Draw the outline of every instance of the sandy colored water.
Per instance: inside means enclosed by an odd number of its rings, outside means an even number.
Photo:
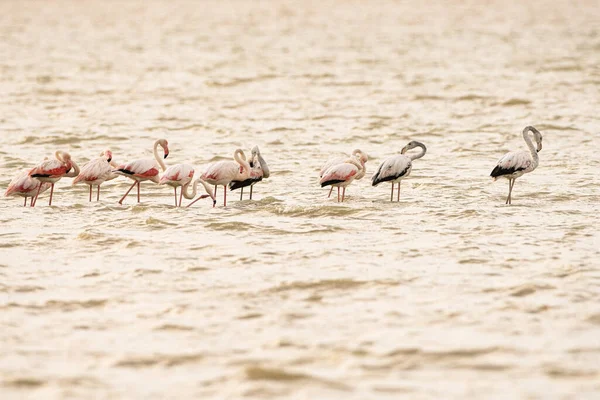
[[[257,144],[271,167],[271,178],[255,187],[255,201],[236,201],[232,194],[227,208],[211,208],[207,202],[191,209],[174,209],[171,189],[142,184],[142,205],[116,203],[130,183],[123,178],[106,184],[102,202],[88,204],[86,187],[71,187],[69,178],[58,183],[52,208],[43,195],[35,209],[23,208],[21,199],[0,200],[0,392],[2,399],[36,398],[393,399],[597,399],[600,395],[600,315],[599,166],[600,8],[596,1],[468,2],[235,1],[55,2],[6,0],[0,3],[0,181],[2,192],[19,169],[34,165],[57,150],[67,150],[80,165],[109,147],[118,162],[149,156],[153,140],[167,137],[171,152],[166,164],[186,162],[201,166]],[[535,125],[545,136],[538,169],[516,181],[512,207],[504,206],[507,181],[491,182],[488,174],[505,151],[526,148],[519,132],[527,125]],[[345,204],[336,204],[318,184],[318,169],[329,155],[359,147],[370,154],[367,177],[349,186]],[[389,186],[371,188],[368,178],[382,159],[398,153],[409,140],[422,140],[429,148],[404,184],[400,204],[389,204]]]

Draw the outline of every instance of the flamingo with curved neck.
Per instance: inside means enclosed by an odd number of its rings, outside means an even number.
[[[412,170],[412,161],[422,158],[426,154],[427,148],[423,143],[416,141],[412,141],[402,148],[400,155],[393,156],[383,161],[380,165],[378,169],[372,177],[372,186],[376,186],[383,182],[389,182],[392,184],[391,191],[391,197],[390,201],[393,201],[394,184],[398,182],[398,187],[397,202],[400,198],[401,180],[409,176]],[[419,153],[415,154],[406,155],[407,151],[420,146],[421,150]]]
[[[269,178],[270,174],[270,170],[266,161],[262,156],[258,147],[259,146],[254,146],[251,151],[251,158],[250,165],[251,169],[249,178],[243,181],[233,181],[228,185],[231,191],[241,188],[240,197],[241,201],[243,198],[243,191],[244,187],[250,186],[250,200],[252,200],[253,190],[253,186],[264,179]]]
[[[154,159],[139,159],[119,166],[113,173],[127,177],[135,181],[119,201],[119,204],[122,204],[124,200],[133,188],[133,187],[137,185],[137,202],[140,203],[140,183],[143,181],[149,181],[159,184],[159,167],[163,172],[166,170],[166,166],[162,159],[159,157],[158,150],[158,146],[162,146],[164,153],[164,160],[169,156],[168,141],[165,139],[159,139],[154,142],[153,151]]]
[[[236,149],[234,153],[234,161],[220,161],[209,165],[201,176],[202,180],[216,187],[214,193],[216,197],[217,190],[217,186],[224,186],[224,206],[226,206],[226,201],[227,185],[233,181],[242,181],[247,180],[251,173],[251,169],[250,165],[246,160],[244,152],[240,149]]]
[[[54,184],[64,177],[77,177],[80,171],[79,167],[71,158],[69,153],[61,151],[55,151],[55,160],[45,160],[29,172],[29,176],[38,180],[43,183],[46,182],[51,184],[50,189],[51,189],[49,203],[49,207],[52,203]],[[32,201],[32,206],[35,206],[37,199],[42,188],[42,185],[39,185],[37,194]]]
[[[346,187],[352,183],[364,168],[364,162],[360,162],[354,157],[350,157],[343,163],[331,166],[323,175],[320,181],[321,188],[330,185],[333,187],[337,187],[338,194],[337,201],[340,202],[340,186],[342,189],[342,201],[344,203]]]
[[[502,177],[508,179],[509,185],[509,192],[505,204],[509,205],[512,204],[512,190],[517,178],[536,169],[539,164],[539,159],[538,152],[542,150],[542,135],[534,126],[526,126],[523,130],[522,134],[523,138],[527,145],[529,151],[515,151],[505,154],[497,163],[490,175],[494,181],[498,178]],[[535,146],[529,134],[530,131],[533,135],[537,146]]]
[[[183,196],[187,199],[195,199],[197,192],[197,187],[199,183],[203,185],[205,190],[207,194],[200,195],[199,197],[188,204],[186,208],[188,208],[199,200],[205,198],[210,197],[213,201],[213,208],[216,204],[216,198],[213,191],[212,187],[206,182],[200,178],[197,178],[192,185],[192,191],[190,194],[188,191],[190,184],[185,185],[182,189]]]
[[[364,164],[368,161],[368,157],[366,153],[359,149],[356,149],[351,152],[351,157],[355,157],[359,159],[362,164],[363,162],[363,168],[355,178],[355,180],[359,180],[363,178],[366,172],[366,168]],[[319,177],[322,178],[325,172],[331,167],[335,165],[345,163],[349,156],[345,156],[343,157],[336,157],[328,159],[326,163],[322,166],[320,172]],[[328,199],[331,195],[334,187],[332,185],[328,195]]]
[[[94,159],[85,164],[82,168],[79,175],[74,179],[72,184],[75,185],[81,182],[82,183],[89,185],[89,202],[92,202],[92,187],[97,185],[97,196],[96,201],[99,201],[101,184],[113,177],[111,161],[112,163],[112,153],[110,150],[106,150],[101,153],[99,158]]]

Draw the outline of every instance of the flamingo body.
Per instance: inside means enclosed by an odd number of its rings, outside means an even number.
[[[531,172],[536,169],[539,163],[539,158],[538,153],[542,148],[542,135],[537,129],[531,126],[526,126],[521,134],[528,147],[529,151],[513,151],[506,154],[499,160],[490,175],[494,181],[501,177],[509,180],[509,192],[505,204],[512,204],[512,192],[516,179],[525,174]],[[532,132],[537,145],[536,147],[529,136],[529,132]]]
[[[243,188],[249,186],[250,186],[250,200],[252,200],[252,196],[253,186],[257,183],[270,176],[270,170],[267,163],[262,156],[258,147],[259,146],[254,146],[251,151],[252,158],[249,164],[250,166],[250,174],[247,180],[241,181],[232,181],[229,185],[230,190],[236,190],[240,187],[242,189],[240,193],[240,201],[243,197]]]
[[[114,179],[117,175],[112,172],[112,167],[111,163],[112,157],[112,151],[107,150],[102,153],[101,157],[91,160],[83,166],[78,176],[73,181],[73,186],[79,183],[83,183],[89,185],[89,201],[92,201],[92,186],[97,186],[97,201],[99,200],[100,194],[100,188],[101,184],[108,180]]]
[[[361,160],[360,164],[353,156],[342,163],[333,165],[323,173],[320,182],[321,187],[330,186],[338,188],[338,202],[340,201],[339,192],[339,187],[343,188],[341,201],[343,202],[345,198],[345,188],[349,185],[356,179],[364,168],[364,162]]]
[[[250,164],[246,161],[246,157],[241,149],[237,149],[234,153],[234,161],[225,160],[213,163],[208,166],[200,178],[207,183],[215,186],[224,186],[224,206],[226,206],[226,197],[227,185],[234,181],[244,181],[250,177],[251,173],[251,169]]]
[[[159,181],[159,184],[164,185],[168,185],[174,188],[175,200],[175,206],[181,206],[182,198],[184,194],[183,188],[181,191],[179,198],[179,204],[177,198],[177,188],[180,187],[189,185],[193,177],[194,173],[194,169],[191,165],[187,164],[178,164],[167,168],[167,169],[163,174]]]
[[[62,151],[57,151],[55,154],[56,159],[43,161],[37,166],[30,170],[28,174],[29,176],[38,180],[43,183],[50,183],[51,194],[50,192],[49,206],[52,202],[54,184],[64,177],[77,177],[80,171],[80,170],[76,163],[71,160],[70,154]],[[38,185],[38,192],[35,196],[32,202],[32,206],[35,206],[38,196],[41,191],[42,185]]]
[[[352,164],[346,163],[341,163],[343,164],[338,164],[331,167],[324,173],[320,181],[321,188],[330,185],[338,187],[345,187],[354,181],[356,177],[359,172],[359,168]]]
[[[532,161],[531,154],[527,151],[514,151],[506,154],[500,159],[490,175],[495,180],[498,178],[503,177],[509,179],[515,179],[529,172],[532,172],[537,166]]]
[[[29,174],[30,169],[25,169],[12,179],[7,188],[4,194],[5,197],[12,196],[19,196],[25,198],[24,206],[26,206],[28,197],[34,198],[38,192],[43,193],[51,187],[51,183],[47,182],[42,182],[37,179],[30,177]]]
[[[154,159],[139,159],[126,164],[121,165],[113,172],[119,175],[125,176],[139,182],[148,180],[159,184],[159,176],[160,166]]]
[[[412,169],[412,161],[408,156],[402,155],[397,155],[384,160],[372,178],[372,185],[376,186],[383,182],[397,183],[402,179],[409,176]]]
[[[377,186],[383,182],[387,182],[391,183],[391,201],[393,201],[394,184],[398,183],[397,201],[400,201],[400,192],[401,180],[409,176],[412,170],[412,162],[417,159],[421,158],[426,154],[427,148],[423,143],[416,141],[411,141],[401,149],[401,154],[394,156],[388,158],[381,163],[378,169],[372,177],[372,186]],[[421,150],[420,153],[412,155],[405,154],[407,151],[420,146]]]
[[[142,181],[150,181],[158,184],[160,180],[159,177],[159,170],[166,171],[166,166],[161,158],[159,157],[157,149],[159,145],[163,148],[164,154],[163,158],[165,159],[169,156],[168,141],[165,139],[159,139],[154,142],[153,151],[154,159],[139,159],[119,166],[113,173],[127,177],[134,181],[129,189],[119,201],[121,205],[132,189],[137,185],[137,202],[140,203],[140,185]]]

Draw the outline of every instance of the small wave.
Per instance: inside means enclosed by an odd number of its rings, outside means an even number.
[[[273,74],[266,74],[264,75],[258,75],[254,77],[248,77],[232,78],[234,79],[220,81],[216,80],[208,80],[204,83],[210,87],[232,87],[249,83],[258,82],[277,78],[277,75]]]
[[[135,368],[145,368],[160,365],[168,367],[173,367],[185,364],[195,363],[203,359],[205,355],[198,353],[193,353],[189,354],[177,354],[165,355],[143,356],[136,356],[128,357],[114,364],[116,367]]]
[[[296,217],[313,217],[336,216],[349,216],[361,212],[360,209],[339,205],[335,206],[288,206],[278,205],[276,206],[267,208],[267,211],[277,215]]]
[[[500,104],[503,106],[513,106],[526,105],[531,104],[531,101],[529,100],[516,98],[512,98],[510,99],[505,101]]]
[[[269,289],[268,292],[277,293],[295,290],[346,290],[355,288],[360,286],[372,284],[379,285],[394,286],[399,284],[399,282],[391,280],[387,281],[358,281],[351,279],[328,279],[330,280],[312,281],[300,281],[289,283],[284,283],[274,288]]]
[[[189,326],[185,325],[173,324],[163,324],[153,329],[156,331],[191,331],[195,329],[194,327]]]
[[[38,310],[49,310],[72,311],[82,309],[95,308],[104,307],[109,301],[105,299],[97,300],[77,301],[49,300],[44,305],[27,304],[13,303],[9,303],[2,308],[22,308]]]
[[[22,388],[36,388],[44,385],[48,382],[37,378],[16,378],[4,381],[4,385],[9,387]]]
[[[285,382],[304,381],[310,381],[321,384],[334,389],[343,390],[350,390],[349,386],[345,384],[327,379],[316,377],[306,373],[292,372],[286,370],[282,368],[271,368],[260,366],[248,366],[245,371],[246,375],[249,380],[261,380]]]

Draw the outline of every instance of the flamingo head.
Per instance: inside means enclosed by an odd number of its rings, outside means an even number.
[[[70,162],[71,161],[71,157],[69,153],[62,151],[57,151],[55,155],[57,159],[58,159],[66,163]]]
[[[164,152],[164,158],[165,160],[168,156],[169,155],[168,142],[166,139],[160,139],[159,141],[159,145],[163,148]]]
[[[368,154],[367,154],[362,151],[358,149],[355,149],[352,154],[358,158],[361,163],[366,163],[368,160]]]
[[[105,157],[106,157],[107,162],[110,163],[112,160],[112,152],[109,150],[105,150],[102,155]]]
[[[254,159],[256,157],[261,155],[260,152],[259,148],[256,144],[251,150],[252,159]]]
[[[536,151],[539,152],[542,150],[542,136],[539,132],[535,135],[537,146],[537,147]]]

